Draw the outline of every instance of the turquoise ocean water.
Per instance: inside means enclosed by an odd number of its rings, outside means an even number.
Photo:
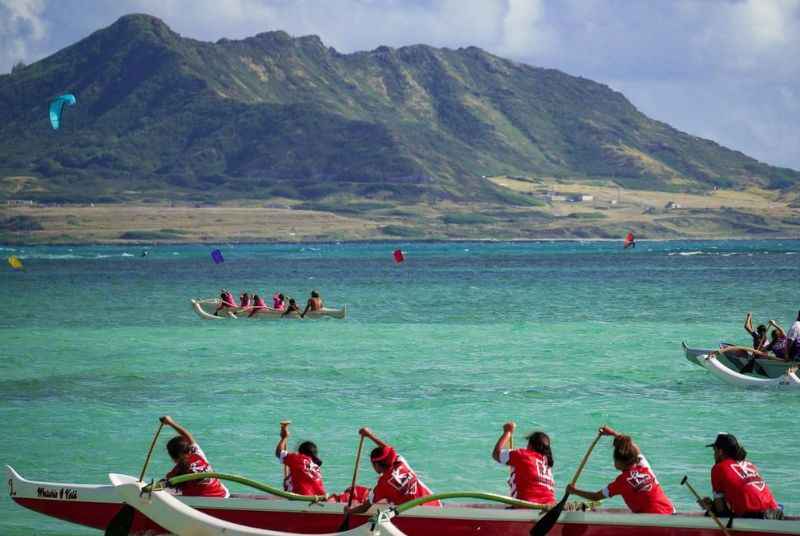
[[[338,491],[349,485],[359,426],[368,425],[396,446],[434,491],[477,489],[505,493],[507,472],[489,457],[504,420],[518,421],[518,444],[524,431],[544,428],[552,437],[559,496],[599,425],[605,422],[635,436],[669,495],[684,510],[693,503],[679,481],[685,473],[704,492],[713,455],[704,447],[720,430],[736,433],[789,513],[800,514],[800,477],[797,472],[799,396],[795,393],[745,391],[725,386],[683,358],[680,342],[712,347],[722,340],[746,344],[750,339],[740,327],[748,309],[760,323],[774,317],[787,328],[800,306],[800,241],[711,241],[707,242],[642,242],[632,251],[610,242],[402,243],[408,261],[397,266],[390,255],[397,243],[221,246],[227,262],[214,266],[207,246],[158,246],[140,258],[141,247],[2,247],[0,254],[23,257],[27,272],[0,271],[4,311],[0,319],[0,460],[32,479],[89,483],[106,483],[108,472],[138,473],[161,414],[170,414],[196,434],[215,468],[278,484],[282,473],[272,455],[281,418],[294,420],[292,443],[311,438],[319,444],[328,491]],[[213,297],[221,286],[270,294],[278,289],[299,298],[318,288],[329,305],[349,305],[347,321],[202,321],[191,312],[189,297]],[[96,532],[40,516],[17,506],[7,497],[0,501],[0,535],[82,535]],[[615,477],[608,439],[599,445],[579,485],[597,490]],[[169,469],[164,433],[150,468],[156,477]],[[360,483],[373,484],[374,476],[364,463]]]

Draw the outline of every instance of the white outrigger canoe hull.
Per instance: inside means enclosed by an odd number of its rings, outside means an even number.
[[[220,299],[191,299],[192,308],[199,317],[205,320],[250,319],[279,319],[283,318],[283,311],[268,308],[260,310],[250,318],[250,311],[238,308],[234,309],[226,309],[220,312],[218,316],[213,315],[220,303]],[[339,309],[325,308],[319,311],[309,311],[304,318],[315,319],[328,317],[338,319],[345,319],[347,315],[347,305]],[[299,313],[293,313],[286,316],[289,318],[300,319]]]
[[[752,388],[767,389],[777,389],[800,390],[800,378],[793,372],[789,371],[777,378],[760,378],[739,373],[722,364],[714,355],[711,354],[699,357],[700,364],[715,376],[724,382],[735,386]]]
[[[793,364],[789,362],[782,362],[774,359],[762,358],[756,358],[753,373],[770,378],[781,378]],[[719,363],[732,370],[737,372],[743,367],[748,364],[752,357],[746,350],[738,350],[719,354],[716,356]],[[717,353],[722,349],[733,346],[725,343],[721,343],[719,348],[692,348],[688,346],[683,341],[682,345],[686,358],[690,363],[706,368],[701,359],[711,354]]]

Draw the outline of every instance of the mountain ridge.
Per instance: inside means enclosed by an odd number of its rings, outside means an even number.
[[[292,37],[279,29],[238,40],[222,38],[213,43],[182,37],[154,16],[131,14],[40,61],[0,78],[0,176],[34,176],[38,190],[0,191],[5,198],[68,199],[83,196],[125,200],[131,190],[150,196],[175,196],[193,200],[284,197],[306,200],[342,195],[421,201],[474,200],[526,204],[529,200],[485,181],[485,175],[524,175],[611,180],[623,186],[698,191],[720,187],[790,189],[800,183],[800,172],[767,165],[716,143],[683,133],[638,111],[623,94],[595,81],[500,58],[476,47],[452,49],[415,45],[342,54],[315,36]],[[76,93],[79,105],[66,111],[63,130],[52,133],[46,123],[46,101],[63,91]]]

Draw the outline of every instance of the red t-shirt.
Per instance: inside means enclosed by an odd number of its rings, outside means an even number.
[[[555,485],[552,473],[552,468],[548,465],[546,456],[526,448],[506,450],[500,452],[500,462],[511,467],[510,476],[508,480],[511,496],[519,499],[540,504],[551,504],[556,502],[555,493]]]
[[[383,500],[391,504],[396,505],[418,498],[427,496],[432,494],[431,490],[421,482],[402,456],[398,456],[393,465],[379,477],[377,484],[370,492],[369,501],[374,504]],[[428,506],[442,506],[439,500],[424,504]]]
[[[712,488],[717,498],[722,497],[726,500],[735,514],[741,514],[759,512],[779,508],[769,488],[754,464],[745,460],[740,462],[730,459],[726,459],[713,466],[711,473]]]
[[[289,468],[289,475],[287,479],[287,490],[302,495],[310,496],[317,495],[321,496],[326,495],[320,467],[308,456],[304,454],[285,451],[281,453],[281,461]]]
[[[646,459],[640,455],[637,464],[624,471],[608,486],[603,491],[603,495],[607,497],[622,495],[624,501],[633,513],[666,514],[675,514],[675,509],[670,500],[663,491]]]
[[[182,496],[228,497],[229,493],[226,487],[216,478],[191,481],[177,486]],[[184,474],[189,474],[209,472],[213,472],[213,469],[207,461],[206,457],[199,445],[195,443],[190,446],[190,453],[187,458],[186,462],[188,466],[188,470],[181,471],[181,467],[177,464],[166,476],[167,479]]]

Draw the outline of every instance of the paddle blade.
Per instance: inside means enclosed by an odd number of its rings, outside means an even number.
[[[551,530],[558,520],[566,504],[569,494],[567,493],[558,504],[557,504],[551,509],[541,518],[536,522],[535,526],[531,529],[530,534],[532,536],[545,536]]]
[[[123,504],[122,508],[119,511],[111,520],[105,531],[105,536],[129,536],[136,510],[128,504]]]
[[[348,530],[349,530],[349,520],[350,514],[346,513],[343,520],[342,524],[338,527],[338,532],[344,532]]]

